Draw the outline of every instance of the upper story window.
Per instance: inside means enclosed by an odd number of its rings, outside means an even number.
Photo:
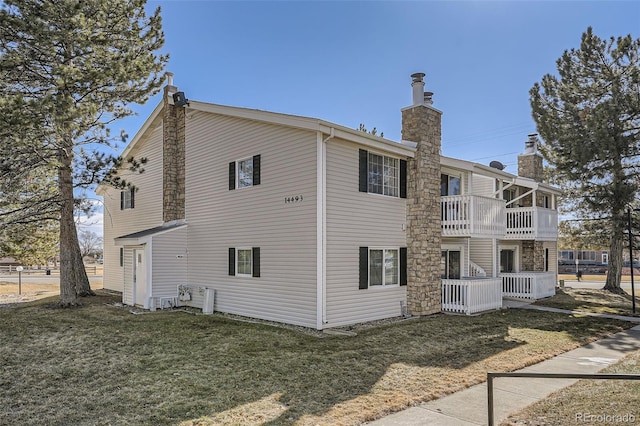
[[[229,163],[229,190],[244,188],[259,185],[261,182],[261,155],[254,155],[256,156],[235,161]]]
[[[399,161],[398,159],[376,154],[370,152],[368,160],[368,192],[373,193],[397,197],[399,192]]]
[[[135,206],[135,189],[131,188],[131,189],[122,190],[120,194],[121,198],[121,203],[120,204],[121,210],[128,209],[133,209]]]
[[[461,193],[461,178],[458,176],[454,176],[446,174],[441,174],[441,196],[445,196],[460,195]]]
[[[396,158],[370,152],[360,149],[359,152],[359,191],[395,197],[406,198],[406,161]]]

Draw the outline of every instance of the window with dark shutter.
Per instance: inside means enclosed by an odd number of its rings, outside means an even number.
[[[228,251],[228,272],[230,276],[235,276],[235,262],[236,264],[235,257],[235,248],[229,248]]]
[[[236,171],[235,173],[236,167],[236,163],[235,161],[229,163],[229,190],[233,190],[235,189]]]
[[[360,149],[359,152],[359,192],[368,192],[368,151]]]
[[[253,185],[259,185],[261,180],[261,157],[260,155],[256,155],[254,156],[253,157]]]
[[[406,286],[407,284],[407,248],[405,247],[401,247],[400,250],[400,260],[399,258],[400,264],[400,286]]]
[[[130,207],[132,210],[135,206],[135,189],[133,188],[131,188],[130,193]]]
[[[253,247],[252,250],[252,276],[255,277],[260,277],[260,248],[258,247]]]
[[[121,210],[124,210],[125,208],[125,192],[123,191],[120,192],[121,198],[121,207],[120,205]]]
[[[359,289],[368,289],[368,254],[369,252],[368,247],[360,247],[359,250]]]
[[[120,267],[123,267],[124,265],[124,249],[122,246],[119,250],[119,263]]]

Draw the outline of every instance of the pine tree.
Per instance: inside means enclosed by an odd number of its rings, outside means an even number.
[[[582,37],[580,48],[565,51],[557,61],[557,75],[546,74],[530,91],[531,106],[538,130],[545,141],[542,150],[553,169],[555,181],[564,187],[567,211],[580,219],[598,220],[598,226],[607,228],[610,240],[609,271],[604,289],[614,292],[623,292],[620,288],[624,234],[626,227],[626,209],[635,204],[639,189],[640,157],[640,39],[634,40],[631,35],[606,40],[598,38],[589,27]]]
[[[108,127],[115,121],[132,113],[128,106],[132,103],[143,103],[160,89],[167,57],[156,53],[164,43],[159,7],[150,17],[145,12],[146,0],[5,0],[0,11],[0,115],[3,119],[0,123],[0,175],[4,191],[0,196],[5,197],[23,180],[17,178],[24,169],[37,170],[57,183],[52,194],[44,186],[39,193],[43,197],[35,198],[21,208],[0,207],[0,218],[5,224],[16,223],[38,211],[59,221],[60,263],[60,305],[76,306],[78,296],[92,294],[82,261],[73,212],[77,206],[74,189],[79,187],[88,188],[103,180],[113,177],[107,171],[122,164],[122,160],[105,153],[104,147],[114,143]],[[119,180],[111,183],[123,187],[127,183]],[[140,163],[132,162],[133,169]]]

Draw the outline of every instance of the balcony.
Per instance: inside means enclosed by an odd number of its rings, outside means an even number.
[[[446,237],[469,237],[492,238],[503,238],[506,232],[505,213],[506,209],[504,200],[487,197],[471,195],[458,195],[441,197],[441,213],[442,235]]]
[[[506,208],[506,239],[519,240],[527,240],[556,241],[558,234],[558,212],[547,208],[537,207]]]

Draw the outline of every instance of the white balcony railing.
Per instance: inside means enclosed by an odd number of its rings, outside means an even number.
[[[555,273],[545,272],[521,272],[517,273],[501,273],[500,275],[502,282],[502,296],[535,300],[555,295],[556,279]]]
[[[510,208],[506,209],[506,239],[531,240],[556,240],[558,235],[558,211],[540,207],[521,207],[519,208]]]
[[[499,309],[502,307],[502,282],[501,278],[465,278],[461,279],[442,279],[442,308],[443,312],[462,313],[468,315],[485,311]]]
[[[504,200],[480,196],[470,195],[458,195],[454,196],[445,196],[441,197],[441,211],[442,235],[446,237],[457,236],[465,236],[484,237],[488,238],[495,237],[504,237],[506,230],[505,213],[506,209]]]

